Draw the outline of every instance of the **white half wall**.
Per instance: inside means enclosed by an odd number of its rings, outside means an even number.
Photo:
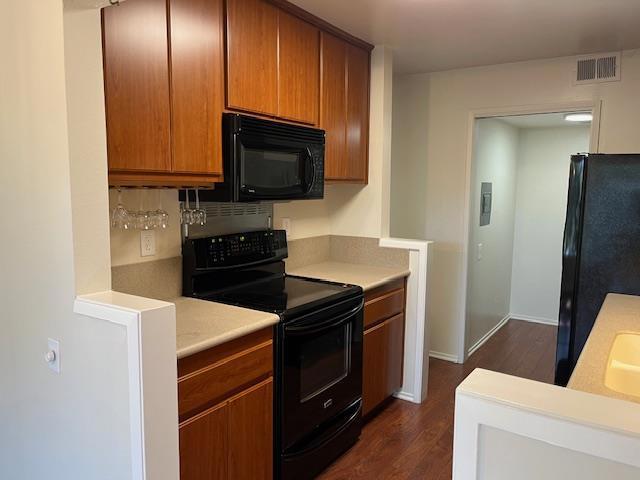
[[[487,118],[476,120],[474,155],[472,160],[469,241],[466,333],[466,349],[471,349],[499,324],[509,314],[511,285],[516,194],[516,185],[518,145],[518,129],[498,119]],[[489,181],[492,185],[492,201],[490,223],[481,227],[479,222],[481,206],[481,185]]]
[[[589,151],[590,126],[520,129],[518,147],[518,167],[517,181],[510,312],[513,318],[534,319],[557,324],[558,318],[562,264],[562,250],[570,161],[571,154]]]
[[[453,464],[453,480],[564,480],[568,478],[595,480],[610,478],[629,480],[640,477],[640,459],[637,453],[640,446],[640,404],[587,393],[476,368],[456,389]]]

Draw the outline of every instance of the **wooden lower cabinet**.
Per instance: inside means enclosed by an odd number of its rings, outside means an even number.
[[[229,428],[229,409],[228,404],[224,403],[202,413],[181,424],[179,428],[180,474],[181,480],[205,480],[224,479],[228,478],[228,461],[229,451],[227,439]]]
[[[229,401],[229,427],[228,446],[229,450],[228,479],[253,479],[257,480],[270,479],[273,473],[273,452],[272,448],[273,430],[273,377],[268,380],[240,394]]]
[[[365,315],[365,327],[363,345],[363,415],[367,415],[402,387],[403,369],[405,317],[404,309],[405,291],[404,281],[386,285],[366,296]]]
[[[180,480],[230,480],[247,479],[264,480],[271,479],[273,474],[273,407],[272,332],[271,327],[179,360],[178,365],[178,399],[180,415],[179,433],[180,451]],[[208,403],[204,393],[212,399]],[[269,355],[263,354],[268,346]]]
[[[398,390],[402,384],[402,360],[404,337],[404,314],[400,314],[385,321],[364,332],[363,365],[363,415],[367,414]]]

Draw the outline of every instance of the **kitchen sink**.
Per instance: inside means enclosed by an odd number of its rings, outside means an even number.
[[[610,352],[605,375],[605,386],[615,391],[629,395],[640,397],[640,333],[626,333],[617,333],[612,346]]]

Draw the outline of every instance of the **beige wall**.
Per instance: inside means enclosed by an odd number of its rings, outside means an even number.
[[[107,164],[104,101],[98,99],[102,98],[103,74],[101,56],[101,36],[96,33],[100,28],[100,17],[97,10],[67,10],[64,17],[65,31],[65,68],[67,91],[72,93],[67,98],[71,186],[74,233],[74,258],[77,294],[82,294],[110,289],[109,226],[106,211],[108,207],[107,182]]]
[[[558,319],[562,263],[562,249],[570,163],[569,159],[572,154],[588,151],[590,135],[590,126],[521,129],[519,135],[517,185],[510,312],[516,318],[532,319],[556,324]]]
[[[429,90],[424,87],[423,77],[413,76],[394,77],[393,90],[391,188],[391,236],[396,236],[426,240],[426,217],[422,215],[415,215],[415,208],[426,203],[426,190],[424,186],[426,175],[426,162],[412,162],[411,155],[420,150],[426,151],[427,145],[424,129],[428,121]]]
[[[76,99],[70,99],[68,113],[65,80],[65,38],[62,0],[23,0],[3,3],[0,19],[0,106],[0,200],[3,206],[0,219],[4,225],[0,253],[0,294],[2,334],[0,338],[0,432],[0,479],[62,478],[70,480],[128,478],[130,467],[127,366],[124,330],[120,327],[72,313],[77,284],[81,289],[85,281],[98,285],[108,277],[108,272],[88,269],[75,276],[74,259],[85,258],[86,253],[74,254],[74,239],[80,239],[83,249],[90,243],[88,233],[78,229],[92,228],[92,221],[76,221],[71,217],[79,211],[75,202],[85,195],[78,190],[71,191],[71,156],[82,150],[74,141]],[[52,373],[43,359],[49,337],[60,340],[61,374]],[[107,249],[104,240],[97,239],[96,247]],[[109,250],[97,252],[104,260]],[[78,25],[71,19],[68,27],[75,29]],[[97,199],[91,205],[107,203]],[[104,232],[104,222],[96,233]],[[76,38],[74,31],[66,38]]]
[[[562,58],[458,70],[429,74],[413,75],[406,94],[429,101],[424,106],[428,114],[417,115],[408,108],[406,114],[397,113],[407,122],[421,123],[425,141],[408,150],[393,153],[394,162],[401,162],[407,171],[417,171],[427,165],[422,184],[426,194],[416,191],[414,196],[404,200],[413,210],[413,216],[425,218],[424,237],[435,241],[432,273],[437,282],[432,282],[432,349],[450,355],[459,355],[460,351],[464,310],[463,272],[464,263],[466,188],[470,112],[480,110],[493,109],[497,112],[519,106],[530,109],[534,106],[543,109],[551,104],[581,101],[596,102],[602,100],[602,113],[600,129],[600,152],[640,152],[640,137],[637,133],[637,113],[640,109],[640,51],[626,51],[622,57],[622,82],[585,86],[574,86],[572,82],[575,58]],[[399,195],[396,188],[391,197]],[[404,235],[403,231],[396,231],[396,235]]]
[[[471,202],[469,236],[468,281],[466,321],[466,348],[471,349],[509,314],[511,285],[516,194],[516,179],[518,156],[518,129],[498,119],[479,119],[476,124],[471,180]],[[491,217],[488,225],[479,226],[481,182],[492,182],[492,194]],[[478,247],[481,243],[483,253],[478,258]]]

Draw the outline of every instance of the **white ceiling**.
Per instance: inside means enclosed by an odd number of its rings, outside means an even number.
[[[398,73],[426,72],[535,59],[640,48],[640,0],[291,0],[296,4],[348,32],[373,44],[386,44],[394,49],[395,67]]]
[[[587,126],[592,122],[569,122],[564,119],[564,113],[551,113],[549,114],[521,115],[515,116],[499,117],[500,120],[518,128],[551,128],[564,127]]]

